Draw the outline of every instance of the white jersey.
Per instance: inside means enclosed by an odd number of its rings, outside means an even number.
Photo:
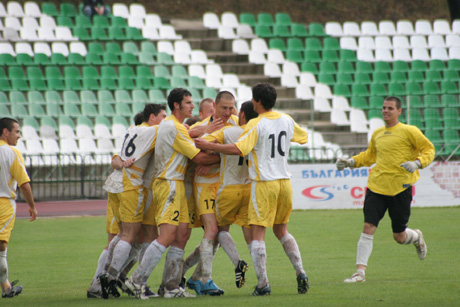
[[[104,190],[110,193],[114,194],[123,192],[123,174],[122,169],[115,169],[107,178],[103,187]]]
[[[200,151],[196,147],[187,130],[183,124],[179,122],[175,116],[171,115],[164,119],[159,125],[158,132],[157,146],[155,152],[155,178],[158,178],[172,180],[184,180],[188,159],[193,159]]]
[[[17,186],[20,186],[30,181],[29,177],[26,171],[23,158],[21,154],[17,149],[13,147],[8,145],[4,140],[0,140],[0,197],[11,199],[16,199],[16,194]]]
[[[243,157],[235,155],[230,155],[220,154],[221,159],[220,166],[220,187],[222,188],[228,185],[238,185],[247,184],[251,182],[248,175],[248,162],[247,157]],[[221,129],[203,138],[211,142],[215,140],[222,144],[234,144],[238,139],[243,131],[243,127],[237,126],[229,126]]]
[[[302,144],[307,143],[307,132],[303,129],[288,115],[273,111],[260,114],[255,118],[249,121],[238,141],[235,145],[239,148],[243,156],[249,155],[250,166],[249,171],[249,175],[252,180],[259,181],[271,181],[281,179],[290,179],[291,175],[288,169],[287,159],[289,154],[290,142],[296,142]]]

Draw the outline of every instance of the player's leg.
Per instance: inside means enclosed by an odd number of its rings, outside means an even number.
[[[102,298],[101,286],[100,285],[98,278],[99,275],[103,273],[108,263],[108,251],[109,245],[112,240],[116,235],[117,234],[108,233],[108,243],[106,247],[102,251],[98,260],[96,271],[89,288],[87,291],[87,297],[90,298]]]
[[[396,242],[403,244],[413,244],[416,248],[417,254],[420,260],[425,259],[427,252],[427,247],[422,232],[418,229],[414,230],[406,227],[408,224],[410,216],[410,205],[412,201],[412,187],[411,187],[393,197],[393,202],[388,209],[389,215],[392,222],[393,236]]]
[[[344,282],[348,283],[365,282],[365,271],[367,267],[368,261],[373,249],[373,237],[376,230],[387,209],[387,197],[373,192],[369,189],[367,189],[363,209],[365,223],[357,245],[356,266],[357,270],[351,277],[344,280]]]

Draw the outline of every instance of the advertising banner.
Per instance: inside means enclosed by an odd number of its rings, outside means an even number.
[[[369,174],[372,167],[363,167],[350,170],[337,171],[335,164],[298,164],[289,166],[292,175],[293,203],[293,209],[343,209],[362,208]],[[434,162],[424,169],[420,170],[420,180],[414,185],[412,207],[460,206],[460,162],[454,162]]]

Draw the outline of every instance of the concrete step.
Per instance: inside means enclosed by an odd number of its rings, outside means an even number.
[[[242,62],[228,63],[219,63],[221,66],[223,73],[233,73],[238,75],[240,79],[240,82],[243,76],[250,75],[263,75],[264,69],[263,65],[253,64],[246,61],[240,61]]]
[[[246,55],[241,55],[226,51],[208,51],[207,54],[208,58],[214,59],[216,63],[222,64],[225,63],[231,64],[244,62],[248,62],[248,56]]]

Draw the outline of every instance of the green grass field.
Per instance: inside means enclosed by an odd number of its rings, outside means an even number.
[[[233,266],[223,250],[219,250],[214,261],[213,272],[214,281],[226,291],[225,296],[169,300],[161,298],[144,301],[136,300],[123,294],[121,298],[104,301],[86,298],[86,292],[94,273],[99,255],[106,242],[105,217],[64,218],[42,219],[32,222],[17,219],[9,246],[8,257],[11,280],[19,279],[25,291],[18,297],[0,302],[4,306],[40,306],[73,306],[84,305],[145,306],[149,305],[162,306],[168,305],[181,306],[281,306],[291,305],[328,306],[368,306],[377,304],[381,306],[459,306],[460,297],[460,207],[445,208],[415,208],[412,212],[410,227],[422,229],[428,246],[428,256],[423,262],[418,259],[414,247],[399,245],[393,241],[388,217],[384,217],[374,238],[374,247],[366,277],[367,282],[359,284],[344,284],[343,279],[349,277],[354,271],[356,246],[362,227],[363,219],[361,210],[328,210],[294,211],[289,226],[290,231],[296,238],[301,251],[305,268],[310,279],[310,291],[305,295],[297,295],[295,273],[279,242],[270,231],[267,236],[268,274],[272,288],[272,295],[268,297],[251,297],[253,289],[257,282],[254,271],[251,266],[247,274],[247,284],[238,290],[234,284]],[[252,261],[240,229],[235,226],[232,233],[241,255],[252,267]],[[152,290],[156,291],[160,282],[163,265],[162,261],[148,280]],[[186,255],[200,242],[203,232],[199,229],[194,231],[186,249]]]

